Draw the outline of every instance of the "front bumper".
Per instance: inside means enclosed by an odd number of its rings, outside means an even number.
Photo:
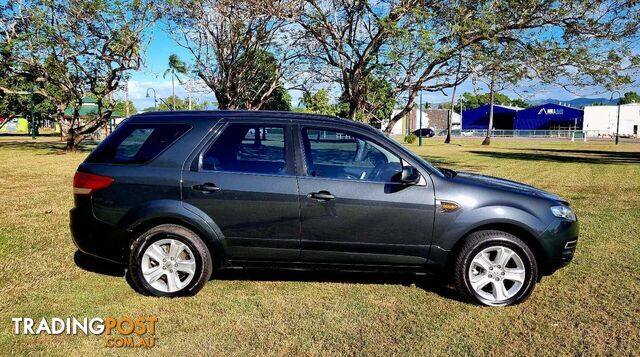
[[[546,264],[542,267],[545,275],[550,274],[572,261],[577,246],[579,234],[579,225],[578,221],[574,222],[570,222],[562,219],[555,219],[544,232],[539,239],[546,257]]]

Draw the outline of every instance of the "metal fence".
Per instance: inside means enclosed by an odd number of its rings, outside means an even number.
[[[570,130],[492,130],[492,136],[495,137],[533,138],[555,138],[573,140],[585,140],[600,138],[604,139],[615,138],[615,134],[609,131],[591,130]],[[487,133],[487,130],[466,129],[452,130],[452,136],[463,137],[485,137]],[[446,130],[442,130],[435,133],[438,136],[446,136]],[[621,135],[621,137],[637,137],[633,135]]]

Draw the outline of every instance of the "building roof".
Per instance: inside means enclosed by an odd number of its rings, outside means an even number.
[[[98,114],[98,110],[97,99],[89,97],[82,98],[83,103],[79,110],[79,117],[85,117],[94,116]],[[65,109],[64,114],[65,117],[72,117],[74,109],[73,107],[69,107]],[[124,117],[126,114],[114,111],[112,114],[112,117]]]

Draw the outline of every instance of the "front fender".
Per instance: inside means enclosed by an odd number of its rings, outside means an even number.
[[[533,214],[529,211],[519,207],[506,206],[502,205],[491,205],[450,212],[437,212],[435,219],[435,228],[430,260],[438,265],[443,266],[446,262],[449,254],[459,241],[470,233],[482,227],[488,227],[492,225],[511,225],[527,232],[534,237],[539,237],[545,230],[548,225],[541,219]]]

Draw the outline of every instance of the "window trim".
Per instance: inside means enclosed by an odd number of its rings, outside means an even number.
[[[292,177],[296,176],[295,167],[295,162],[292,151],[293,142],[292,137],[292,127],[290,122],[281,121],[246,120],[226,120],[222,119],[220,123],[222,126],[216,129],[216,132],[202,148],[195,158],[197,162],[197,172],[208,173],[217,173],[240,174],[265,176],[276,177]],[[239,171],[228,171],[208,170],[203,168],[203,160],[204,156],[215,143],[225,132],[231,125],[244,125],[248,126],[255,125],[261,127],[282,127],[285,135],[284,145],[285,157],[285,173],[281,174],[262,173]]]
[[[402,162],[401,166],[404,167],[406,164],[419,170],[421,178],[419,182],[415,186],[427,186],[426,176],[420,166],[416,165],[413,160],[409,160],[403,155],[392,149],[387,145],[369,135],[363,131],[353,128],[340,125],[326,125],[326,126],[314,124],[295,124],[296,140],[298,146],[299,158],[302,164],[297,172],[299,177],[309,179],[316,179],[338,181],[345,182],[374,183],[387,185],[391,184],[396,185],[404,185],[400,182],[362,180],[356,180],[340,178],[336,178],[312,176],[308,174],[308,168],[306,151],[304,143],[304,139],[303,130],[310,129],[334,131],[340,131],[349,134],[354,134],[374,143],[388,151],[399,158]]]

